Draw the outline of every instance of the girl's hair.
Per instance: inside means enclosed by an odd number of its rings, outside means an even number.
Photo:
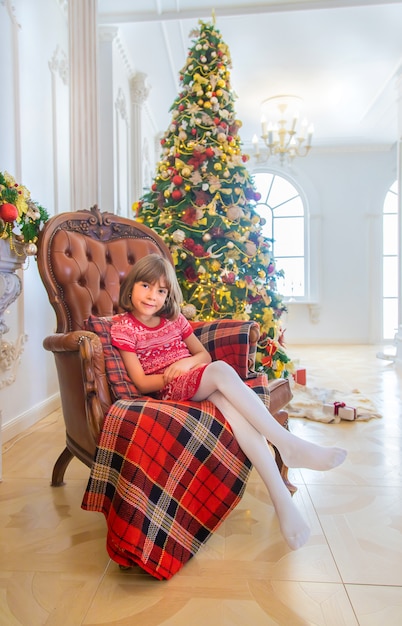
[[[181,303],[183,299],[181,290],[179,286],[174,268],[168,260],[158,254],[152,253],[138,260],[133,267],[120,286],[119,305],[124,311],[132,312],[133,308],[131,297],[132,290],[135,283],[142,282],[153,284],[163,277],[168,293],[163,308],[157,313],[168,319],[175,319],[179,316]]]

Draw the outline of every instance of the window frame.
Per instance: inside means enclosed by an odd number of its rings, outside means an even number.
[[[311,217],[307,195],[300,183],[290,173],[278,168],[263,164],[265,165],[254,166],[251,171],[253,178],[257,174],[266,174],[274,176],[278,176],[282,178],[292,185],[300,198],[303,209],[304,231],[304,295],[296,296],[283,296],[283,303],[317,303],[317,295],[318,275],[312,276],[311,268],[315,266],[312,262],[311,233]],[[284,217],[277,218],[273,215],[272,233],[275,238],[275,220],[282,219],[293,219]],[[275,242],[273,242],[273,254],[279,271],[281,268],[275,255]],[[296,258],[301,258],[298,254]],[[315,284],[315,289],[311,287]],[[317,268],[320,265],[315,264]],[[262,204],[265,204],[265,200]]]
[[[395,215],[398,223],[398,205],[399,201],[398,199],[399,191],[398,180],[395,180],[389,187],[383,199],[382,210],[381,214],[382,224],[381,256],[382,260],[381,307],[381,333],[382,341],[385,342],[393,340],[398,330],[399,292],[398,294],[399,275],[397,279],[397,292],[396,296],[384,296],[385,284],[384,278],[385,264],[387,259],[396,258],[396,266],[399,274],[400,268],[399,249],[397,249],[396,254],[385,253],[384,239],[385,223],[385,215]],[[391,337],[386,336],[385,329],[385,303],[396,300],[397,307],[396,323],[394,331]],[[390,212],[385,210],[388,198],[391,194],[395,196],[396,206],[396,211]]]

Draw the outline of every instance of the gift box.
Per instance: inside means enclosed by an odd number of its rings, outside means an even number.
[[[296,383],[302,385],[306,385],[306,369],[296,369],[294,373],[293,372],[293,377]]]
[[[335,402],[330,404],[325,403],[323,406],[323,412],[326,414],[337,416],[341,419],[351,421],[355,420],[357,416],[356,413],[356,408],[348,406],[344,403],[340,402]]]

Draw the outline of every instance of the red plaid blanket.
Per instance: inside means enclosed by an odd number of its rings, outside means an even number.
[[[139,398],[132,400],[120,400],[114,403],[106,416],[87,488],[81,508],[104,513],[107,521],[107,549],[111,558],[121,565],[128,566],[136,564],[158,579],[169,579],[191,558],[236,505],[242,497],[251,467],[224,419],[211,403],[163,402],[148,398]],[[247,381],[268,405],[267,379],[264,375]]]

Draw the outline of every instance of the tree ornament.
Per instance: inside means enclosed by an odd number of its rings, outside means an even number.
[[[171,196],[174,201],[179,201],[182,197],[182,193],[180,189],[175,189],[171,192]]]
[[[3,221],[7,223],[11,223],[15,221],[17,219],[18,215],[18,211],[15,205],[9,203],[5,203],[1,205],[0,206],[0,216],[3,220]]]
[[[35,243],[31,242],[26,244],[25,245],[24,249],[27,256],[32,256],[36,255],[37,251],[37,247]]]
[[[186,318],[187,319],[191,319],[195,318],[197,311],[194,305],[190,304],[185,304],[182,308],[182,313]]]
[[[172,177],[172,180],[173,184],[179,187],[180,186],[183,184],[183,180],[182,176],[177,174]]]

